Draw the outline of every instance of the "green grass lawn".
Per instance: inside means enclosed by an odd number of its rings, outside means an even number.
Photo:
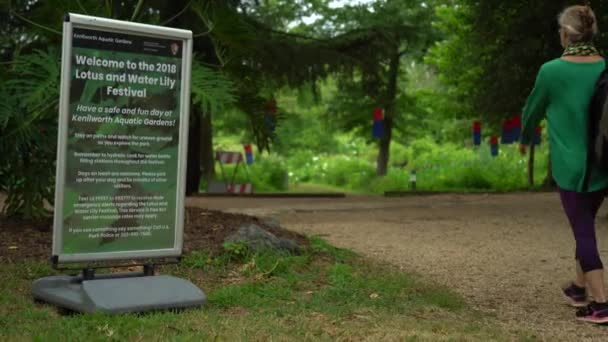
[[[397,271],[389,266],[381,265],[345,250],[337,249],[316,238],[312,238],[310,248],[301,256],[280,255],[276,253],[250,254],[233,245],[226,253],[214,257],[202,252],[188,254],[179,266],[165,266],[160,270],[165,274],[172,274],[191,280],[209,295],[206,307],[178,312],[165,312],[134,315],[109,316],[102,314],[82,314],[62,315],[52,306],[34,303],[31,298],[30,286],[35,279],[56,273],[45,263],[29,261],[2,265],[0,269],[0,340],[14,341],[131,340],[137,341],[176,340],[264,341],[269,340],[420,340],[427,341],[450,340],[520,340],[533,339],[532,335],[519,331],[507,331],[499,327],[495,318],[473,311],[462,299],[445,288],[424,284],[414,277]]]

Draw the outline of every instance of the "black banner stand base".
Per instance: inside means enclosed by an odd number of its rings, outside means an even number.
[[[196,307],[204,305],[206,301],[206,295],[197,287],[189,281],[171,276],[149,274],[148,270],[142,272],[107,274],[95,275],[93,269],[86,269],[81,275],[75,276],[60,275],[47,277],[39,279],[32,284],[33,299],[49,303],[62,308],[77,312],[85,313],[100,312],[110,314],[117,314],[176,309],[182,309]]]

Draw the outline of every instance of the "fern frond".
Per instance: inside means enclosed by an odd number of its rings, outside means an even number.
[[[201,106],[204,112],[216,113],[236,102],[235,89],[234,83],[225,76],[222,72],[214,70],[196,62],[192,66],[192,99],[194,104]]]
[[[59,96],[59,77],[60,73],[59,56],[56,50],[50,49],[46,51],[38,51],[17,56],[7,73],[8,80],[0,84],[0,120],[0,187],[7,192],[8,197],[2,210],[6,215],[27,218],[38,218],[45,215],[44,201],[52,201],[54,170],[53,163],[55,159],[58,100]]]
[[[60,66],[60,59],[58,51],[54,47],[46,51],[38,50],[31,54],[20,55],[15,61],[13,65],[13,78],[7,82],[7,86],[17,94],[21,94],[20,99],[21,105],[29,111],[38,111],[48,103],[57,101],[59,94]]]

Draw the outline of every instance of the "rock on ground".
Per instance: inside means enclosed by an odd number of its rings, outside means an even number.
[[[225,239],[226,242],[240,243],[244,243],[252,250],[257,252],[265,250],[271,250],[286,251],[295,254],[300,254],[300,247],[292,240],[281,238],[278,237],[255,224],[245,224],[240,226],[236,232]]]

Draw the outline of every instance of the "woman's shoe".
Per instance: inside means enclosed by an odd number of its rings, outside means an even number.
[[[576,319],[582,321],[598,324],[603,324],[608,323],[608,303],[602,303],[592,302],[586,306],[580,309],[576,313]]]
[[[565,298],[569,305],[575,307],[579,308],[584,307],[588,305],[588,300],[587,295],[586,288],[582,287],[579,287],[573,283],[569,287],[562,288],[562,292]]]

